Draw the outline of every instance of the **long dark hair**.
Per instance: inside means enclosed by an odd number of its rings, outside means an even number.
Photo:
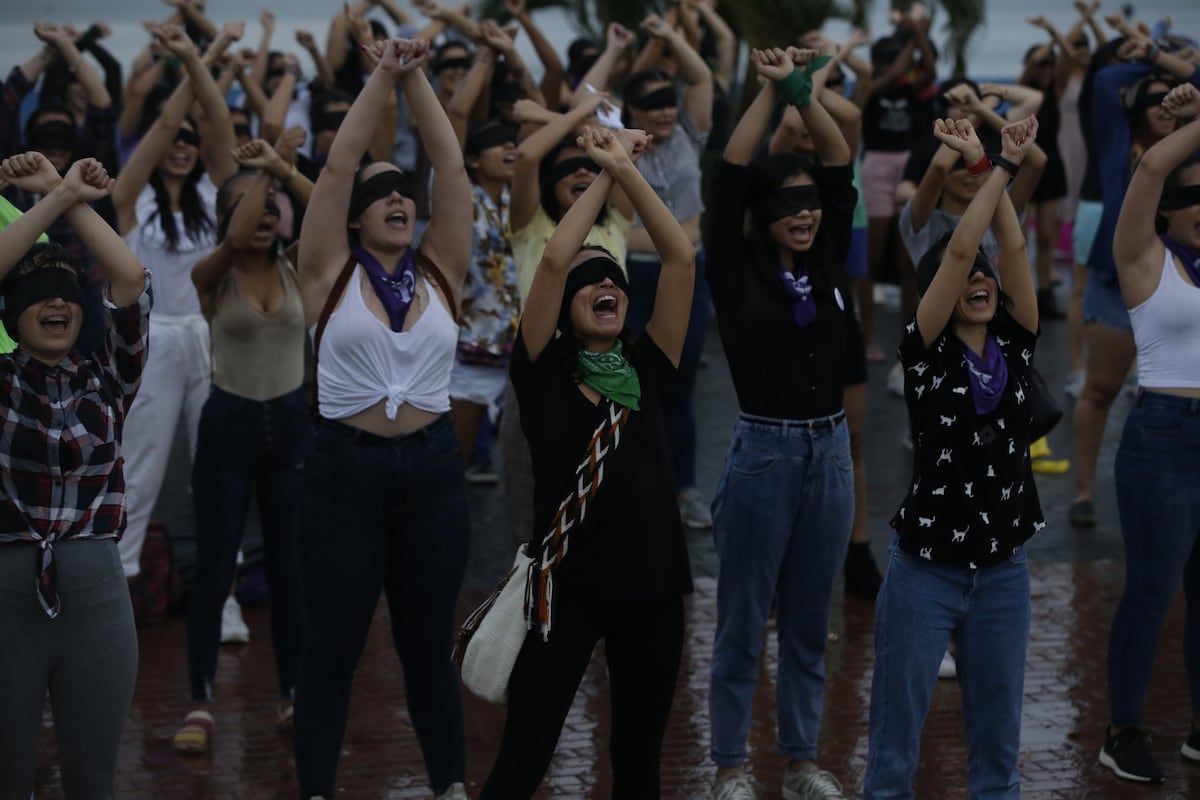
[[[747,197],[764,202],[789,179],[802,175],[815,179],[816,164],[805,156],[788,151],[760,157],[750,164]],[[832,242],[827,234],[823,219],[817,230],[812,246],[807,253],[794,255],[794,259],[806,258],[812,288],[831,294],[838,284],[833,266],[835,260]],[[748,239],[755,256],[753,260],[756,264],[773,265],[778,262],[778,247],[771,236],[768,226],[752,213]]]
[[[186,177],[180,190],[179,204],[184,224],[184,231],[191,239],[197,239],[204,234],[215,230],[215,221],[210,215],[197,188],[199,182],[206,172],[202,159],[197,158],[195,165]],[[157,217],[159,225],[167,239],[168,249],[177,253],[182,234],[177,225],[172,207],[170,193],[157,168],[152,171],[148,182],[154,191],[156,210],[152,218]],[[193,130],[199,130],[195,122],[191,117],[187,116]]]

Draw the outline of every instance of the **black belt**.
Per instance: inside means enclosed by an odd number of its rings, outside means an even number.
[[[750,423],[783,429],[803,429],[813,431],[832,430],[842,423],[846,417],[844,410],[829,417],[809,420],[794,420],[763,417],[741,413],[739,418]]]

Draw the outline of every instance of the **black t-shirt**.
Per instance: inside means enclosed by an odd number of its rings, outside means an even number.
[[[905,84],[898,84],[887,88],[871,96],[863,110],[862,125],[863,149],[870,151],[881,151],[898,152],[907,150],[912,146],[914,122],[919,115],[916,102],[911,87]]]
[[[891,523],[899,535],[900,546],[908,553],[942,563],[978,569],[1010,559],[1016,548],[1045,526],[1028,454],[1032,417],[1029,401],[1031,367],[1037,336],[1005,316],[993,328],[1008,368],[1008,382],[998,407],[986,416],[977,415],[970,388],[964,345],[954,334],[951,325],[926,349],[915,320],[908,325],[898,351],[905,376],[905,394],[914,446],[912,486]]]
[[[809,264],[810,275],[822,271],[821,280],[813,279],[817,318],[804,329],[794,323],[792,298],[786,292],[778,273],[778,253],[773,248],[765,255],[755,250],[745,237],[743,223],[748,204],[748,167],[721,162],[714,180],[706,241],[706,272],[716,310],[720,334],[741,411],[754,415],[795,420],[829,416],[842,410],[847,319],[853,312],[848,302],[849,284],[845,266],[857,193],[853,186],[852,166],[816,167],[813,177],[822,199],[822,216],[813,252],[823,252],[822,237],[828,239],[830,262]]]
[[[690,567],[677,501],[660,398],[676,381],[678,371],[646,332],[637,341],[634,361],[641,387],[640,410],[631,412],[621,432],[619,445],[604,458],[602,485],[587,506],[583,522],[570,530],[567,555],[554,573],[555,581],[581,592],[608,597],[684,595],[692,590]],[[531,362],[520,331],[511,358],[511,378],[519,403],[521,427],[530,445],[534,482],[534,530],[529,533],[535,547],[539,546],[561,504],[576,479],[576,471],[603,416],[603,405],[592,404],[571,378],[558,346],[551,340],[535,362]]]

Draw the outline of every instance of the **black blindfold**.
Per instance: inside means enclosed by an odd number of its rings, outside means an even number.
[[[37,125],[30,131],[29,146],[35,150],[60,149],[74,151],[76,144],[76,130],[72,124],[62,121],[47,121]]]
[[[755,213],[763,223],[768,224],[804,211],[816,211],[822,208],[820,195],[816,185],[800,185],[777,189],[755,208]]]
[[[927,291],[937,273],[946,250],[942,248],[933,247],[922,257],[916,269],[917,287],[919,296],[923,296]],[[987,277],[999,282],[986,256],[982,251],[978,251],[968,274],[968,279],[977,272],[981,272]]]
[[[463,56],[446,59],[438,64],[436,70],[438,72],[450,69],[458,69],[469,70],[472,66],[472,58]]]
[[[1200,184],[1195,185],[1179,186],[1163,192],[1158,206],[1159,210],[1175,210],[1200,205]]]
[[[347,111],[332,111],[330,112],[319,112],[313,116],[313,120],[312,129],[314,134],[324,131],[337,131],[346,117]]]
[[[509,130],[498,124],[487,124],[473,131],[468,135],[465,143],[464,152],[468,154],[475,155],[494,147],[502,147],[514,142],[514,136]]]
[[[569,309],[575,295],[582,289],[609,279],[628,296],[629,288],[627,279],[617,264],[611,258],[599,253],[597,255],[579,264],[568,273],[560,310],[559,327],[563,330],[569,320]]]
[[[666,86],[638,97],[626,99],[629,106],[640,110],[647,111],[676,107],[678,103],[678,98],[673,87]]]
[[[244,123],[238,123],[233,126],[234,132],[236,137],[240,137],[253,138],[252,132],[250,126]]]
[[[31,306],[39,302],[60,298],[67,302],[82,305],[84,301],[83,289],[77,273],[72,269],[56,266],[45,266],[33,270],[13,280],[10,286],[5,290],[3,320],[10,336],[17,338],[17,322],[22,313]]]
[[[1153,92],[1144,94],[1136,98],[1130,110],[1134,112],[1159,107],[1167,95],[1163,92]]]
[[[412,197],[411,186],[411,181],[404,173],[398,170],[385,170],[363,181],[355,186],[352,192],[348,213],[347,221],[355,221],[372,203],[389,196],[394,192],[406,197]]]
[[[562,161],[555,164],[549,175],[549,184],[554,184],[563,179],[571,176],[581,168],[597,175],[601,172],[600,168],[592,159],[582,156],[576,156]]]
[[[199,147],[201,142],[199,134],[193,130],[181,127],[177,131],[173,142],[177,144],[182,144]]]

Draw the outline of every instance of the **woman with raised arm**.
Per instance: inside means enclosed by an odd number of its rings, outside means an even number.
[[[113,184],[100,162],[87,158],[72,165],[63,179],[41,154],[27,152],[0,163],[0,178],[43,197],[39,203],[0,232],[0,288],[5,326],[19,344],[17,351],[0,357],[0,401],[6,421],[0,444],[0,709],[0,797],[32,798],[47,692],[52,708],[64,795],[69,800],[115,799],[115,776],[120,739],[134,691],[138,652],[132,609],[116,545],[124,520],[124,488],[121,441],[129,406],[137,393],[146,351],[151,297],[149,277],[118,235],[87,205],[108,195]],[[107,283],[102,296],[111,324],[105,346],[84,358],[75,348],[82,320],[83,291],[79,266],[61,246],[34,243],[59,215],[65,215],[92,253]]]
[[[597,110],[607,100],[603,94],[591,92],[567,112],[555,116],[519,143],[511,188],[509,213],[511,246],[517,268],[519,293],[523,304],[545,248],[559,221],[583,195],[600,173],[600,169],[577,144],[575,130],[586,124],[595,124]],[[499,428],[510,522],[515,537],[524,541],[533,526],[533,491],[528,444],[520,431],[517,399],[510,382],[503,397]],[[622,191],[615,187],[594,218],[584,243],[601,247],[611,254],[624,274],[626,242],[633,220],[632,207]],[[519,101],[518,108],[528,107],[528,101]]]
[[[303,638],[295,708],[296,761],[302,797],[334,797],[338,757],[347,721],[351,684],[382,589],[388,600],[393,639],[404,670],[408,711],[423,752],[434,793],[440,797],[464,798],[465,748],[459,682],[452,660],[455,604],[466,566],[469,532],[462,461],[450,413],[449,384],[458,336],[456,317],[471,251],[472,195],[462,153],[452,127],[421,68],[431,53],[427,41],[392,39],[377,44],[380,61],[345,117],[310,199],[299,242],[299,274],[306,321],[313,332],[319,420],[306,461],[299,544]],[[401,171],[387,162],[358,165],[368,147],[377,113],[399,84],[434,168],[432,218],[418,248],[413,246],[414,207],[411,187]]]
[[[1099,760],[1121,778],[1160,783],[1164,775],[1148,751],[1143,730],[1143,707],[1164,618],[1182,580],[1188,608],[1182,649],[1191,688],[1191,725],[1180,754],[1189,762],[1200,762],[1200,563],[1194,555],[1200,526],[1194,487],[1200,474],[1200,350],[1200,173],[1200,89],[1184,83],[1168,92],[1161,107],[1177,119],[1192,120],[1145,152],[1130,182],[1114,234],[1114,256],[1137,347],[1140,392],[1125,424],[1114,467],[1118,508],[1125,546],[1126,580],[1110,633],[1108,659],[1110,718]]]
[[[876,604],[875,665],[871,693],[869,749],[863,796],[869,800],[912,796],[922,731],[947,645],[954,639],[969,759],[967,781],[969,797],[1018,798],[1020,781],[1018,758],[1023,683],[1030,618],[1030,586],[1024,542],[1045,526],[1027,450],[1031,440],[1030,374],[1038,335],[1038,310],[1023,230],[1005,188],[1035,144],[1038,123],[1031,117],[1002,128],[1002,154],[987,156],[969,120],[938,119],[933,128],[938,139],[986,177],[953,230],[936,241],[921,257],[916,270],[920,301],[899,348],[914,450],[912,487],[891,522],[894,531],[889,566]],[[998,273],[980,247],[990,223],[998,244]]]
[[[155,345],[147,361],[139,401],[125,439],[128,522],[119,546],[127,578],[140,574],[140,555],[150,517],[160,490],[179,418],[184,418],[190,449],[195,452],[200,413],[210,389],[209,329],[191,278],[192,267],[216,245],[216,187],[237,171],[232,154],[235,139],[227,105],[193,43],[177,26],[164,26],[157,37],[161,45],[181,62],[188,75],[169,98],[123,168],[111,193],[117,216],[117,228],[135,255],[156,274],[157,308],[151,324]],[[188,112],[198,99],[207,117],[203,133]]]
[[[217,196],[218,246],[196,264],[191,275],[212,335],[212,390],[202,410],[192,481],[196,526],[196,569],[188,607],[187,642],[192,708],[174,737],[174,749],[188,753],[206,752],[210,745],[213,693],[222,628],[222,611],[234,579],[237,557],[252,497],[256,498],[261,519],[267,579],[271,597],[271,630],[279,687],[278,723],[290,730],[299,636],[298,571],[295,552],[309,416],[304,390],[305,325],[293,254],[284,253],[279,233],[280,210],[274,199],[274,174],[282,171],[301,198],[312,188],[303,176],[289,173],[290,165],[264,140],[255,140],[233,151],[242,171],[225,182]]]
[[[677,376],[690,311],[695,251],[683,229],[636,168],[625,146],[611,130],[588,128],[578,144],[603,171],[561,219],[542,256],[528,294],[512,358],[511,374],[533,460],[535,522],[528,550],[533,555],[531,627],[513,669],[508,689],[508,711],[499,755],[480,796],[486,800],[517,800],[533,797],[551,761],[564,722],[596,644],[604,638],[611,685],[613,797],[659,797],[659,760],[683,648],[683,595],[692,591],[687,552],[675,502],[662,399]],[[629,283],[609,252],[584,242],[615,181],[632,201],[663,261],[657,303],[651,320],[635,343],[625,326]],[[646,148],[644,133],[632,148],[635,155]]]
[[[851,312],[846,264],[856,198],[850,147],[819,98],[829,66],[815,50],[752,50],[756,72],[767,81],[731,136],[714,181],[707,243],[707,273],[740,410],[713,505],[714,538],[721,563],[709,702],[712,729],[711,756],[718,769],[712,795],[717,800],[744,800],[757,796],[744,762],[764,634],[774,602],[779,642],[778,742],[788,761],[783,778],[785,797],[842,798],[838,780],[816,765],[829,613],[835,581],[846,556],[854,510],[852,458],[843,400]],[[778,97],[798,109],[813,141],[816,162],[792,153],[779,153],[751,161],[766,133]],[[749,237],[744,233],[747,210],[754,220]]]

